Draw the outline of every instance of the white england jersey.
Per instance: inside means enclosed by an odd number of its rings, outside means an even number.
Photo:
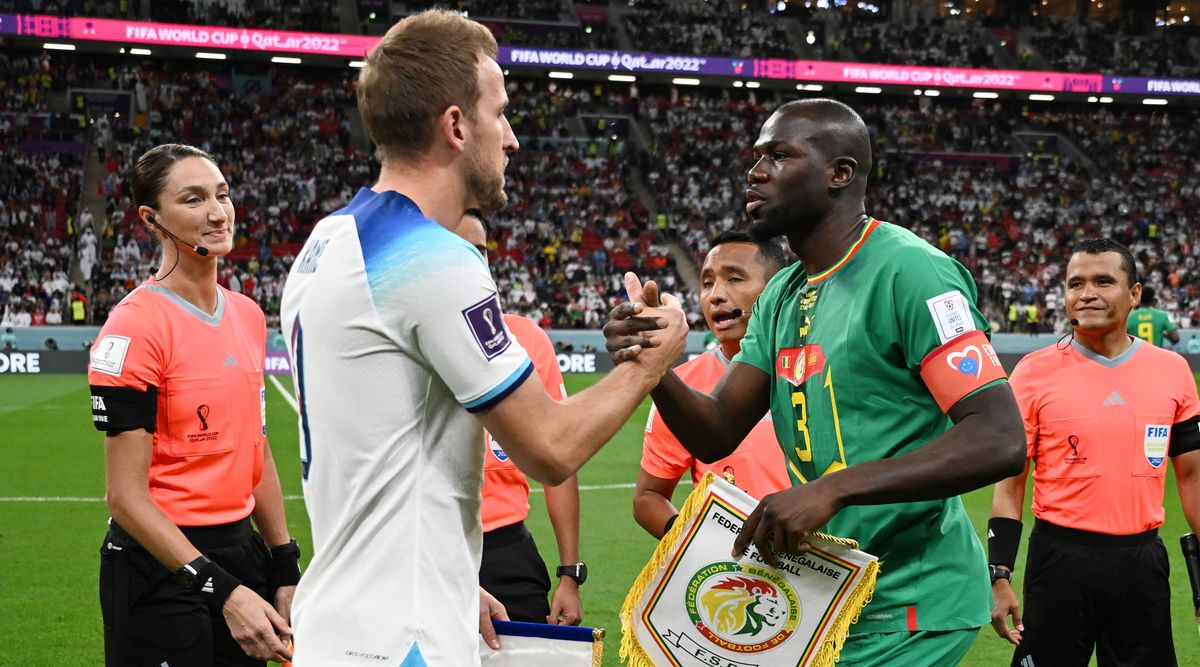
[[[482,255],[468,243],[425,216],[410,199],[394,191],[378,193],[363,188],[348,207],[320,221],[291,268],[282,300],[282,316],[300,408],[300,433],[305,499],[312,526],[314,556],[297,590],[293,615],[297,667],[345,665],[461,666],[478,665],[478,576],[481,549],[480,498],[482,471],[481,426],[470,413],[488,408],[516,389],[534,370],[529,358],[504,325],[495,286]]]

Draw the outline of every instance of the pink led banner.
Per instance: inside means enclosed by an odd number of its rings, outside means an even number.
[[[504,66],[531,66],[599,70],[626,73],[694,74],[728,77],[788,80],[817,83],[842,83],[867,86],[887,85],[1043,92],[1200,94],[1200,80],[1148,79],[1057,72],[998,70],[774,59],[670,55],[666,54],[501,46],[497,60]],[[91,40],[143,45],[162,45],[328,55],[361,58],[379,41],[378,37],[139,22],[40,15],[0,14],[0,34],[34,36],[55,39]]]
[[[1059,92],[1100,92],[1105,78],[1098,74],[1078,74],[1038,71],[1022,71],[910,66],[776,59],[754,59],[751,76],[758,78],[792,79],[799,81],[848,83],[863,85],[894,85]]]
[[[12,25],[0,25],[0,34],[4,33],[51,38],[114,42],[141,45],[161,45],[358,57],[363,57],[379,41],[378,37],[339,34],[327,34],[225,27],[138,22],[77,17],[67,18],[38,15],[1,15],[0,23],[11,21]]]

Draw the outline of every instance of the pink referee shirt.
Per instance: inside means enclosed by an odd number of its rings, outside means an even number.
[[[529,485],[526,477],[490,433],[484,431],[485,456],[481,514],[484,533],[525,520],[529,510]],[[551,398],[560,402],[566,396],[563,378],[558,366],[555,350],[547,334],[532,319],[512,314],[504,314],[503,319],[508,329],[529,355],[538,376]]]
[[[712,464],[706,464],[694,458],[667,428],[656,408],[652,408],[645,432],[641,467],[647,473],[661,479],[677,479],[689,471],[695,484],[707,470],[721,477],[728,473],[733,476],[735,485],[757,499],[791,486],[787,475],[784,457],[775,435],[769,412],[754,428],[733,454]],[[701,392],[709,393],[716,385],[729,363],[718,347],[674,369],[676,373],[685,384]]]
[[[265,318],[255,301],[218,286],[218,311],[210,316],[150,279],[115,306],[91,350],[88,382],[94,386],[125,387],[139,391],[157,386],[157,413],[149,475],[149,491],[151,498],[177,526],[202,526],[228,523],[246,518],[254,508],[253,492],[261,477],[267,440],[263,363],[266,343]]]
[[[1097,355],[1075,342],[1061,350],[1054,345],[1023,357],[1009,379],[1022,414],[1034,473],[1033,513],[1036,517],[1064,527],[1112,535],[1134,534],[1162,526],[1164,518],[1163,500],[1171,426],[1200,413],[1195,381],[1186,361],[1177,354],[1134,339],[1129,349],[1113,360]]]

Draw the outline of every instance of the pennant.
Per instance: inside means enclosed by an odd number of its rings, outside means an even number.
[[[600,667],[602,662],[604,630],[582,627],[503,621],[493,621],[493,625],[500,637],[501,649],[497,651],[486,645],[481,636],[479,640],[479,651],[482,667]]]
[[[836,661],[850,628],[873,593],[879,566],[878,558],[859,550],[855,541],[818,534],[808,539],[814,548],[803,556],[775,553],[781,567],[771,568],[753,545],[741,560],[729,557],[733,541],[758,501],[708,472],[687,499],[675,524],[663,539],[631,589],[621,610],[622,633],[619,657],[634,667],[691,667],[697,663],[730,667],[831,667]]]

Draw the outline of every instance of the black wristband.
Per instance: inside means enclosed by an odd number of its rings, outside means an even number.
[[[242,583],[237,578],[230,574],[218,565],[210,561],[209,563],[197,571],[191,590],[200,594],[212,611],[219,612],[227,598]]]
[[[1011,571],[1015,570],[1015,562],[1020,543],[1022,528],[1021,521],[1008,518],[993,517],[988,520],[988,560],[989,564],[1006,567]]]
[[[664,536],[669,532],[675,523],[678,518],[679,514],[675,514],[670,517],[666,522],[664,526],[663,532]]]
[[[269,549],[270,557],[266,565],[266,576],[268,587],[274,589],[298,584],[301,574],[298,561],[301,555],[300,549],[294,539],[287,543]]]

